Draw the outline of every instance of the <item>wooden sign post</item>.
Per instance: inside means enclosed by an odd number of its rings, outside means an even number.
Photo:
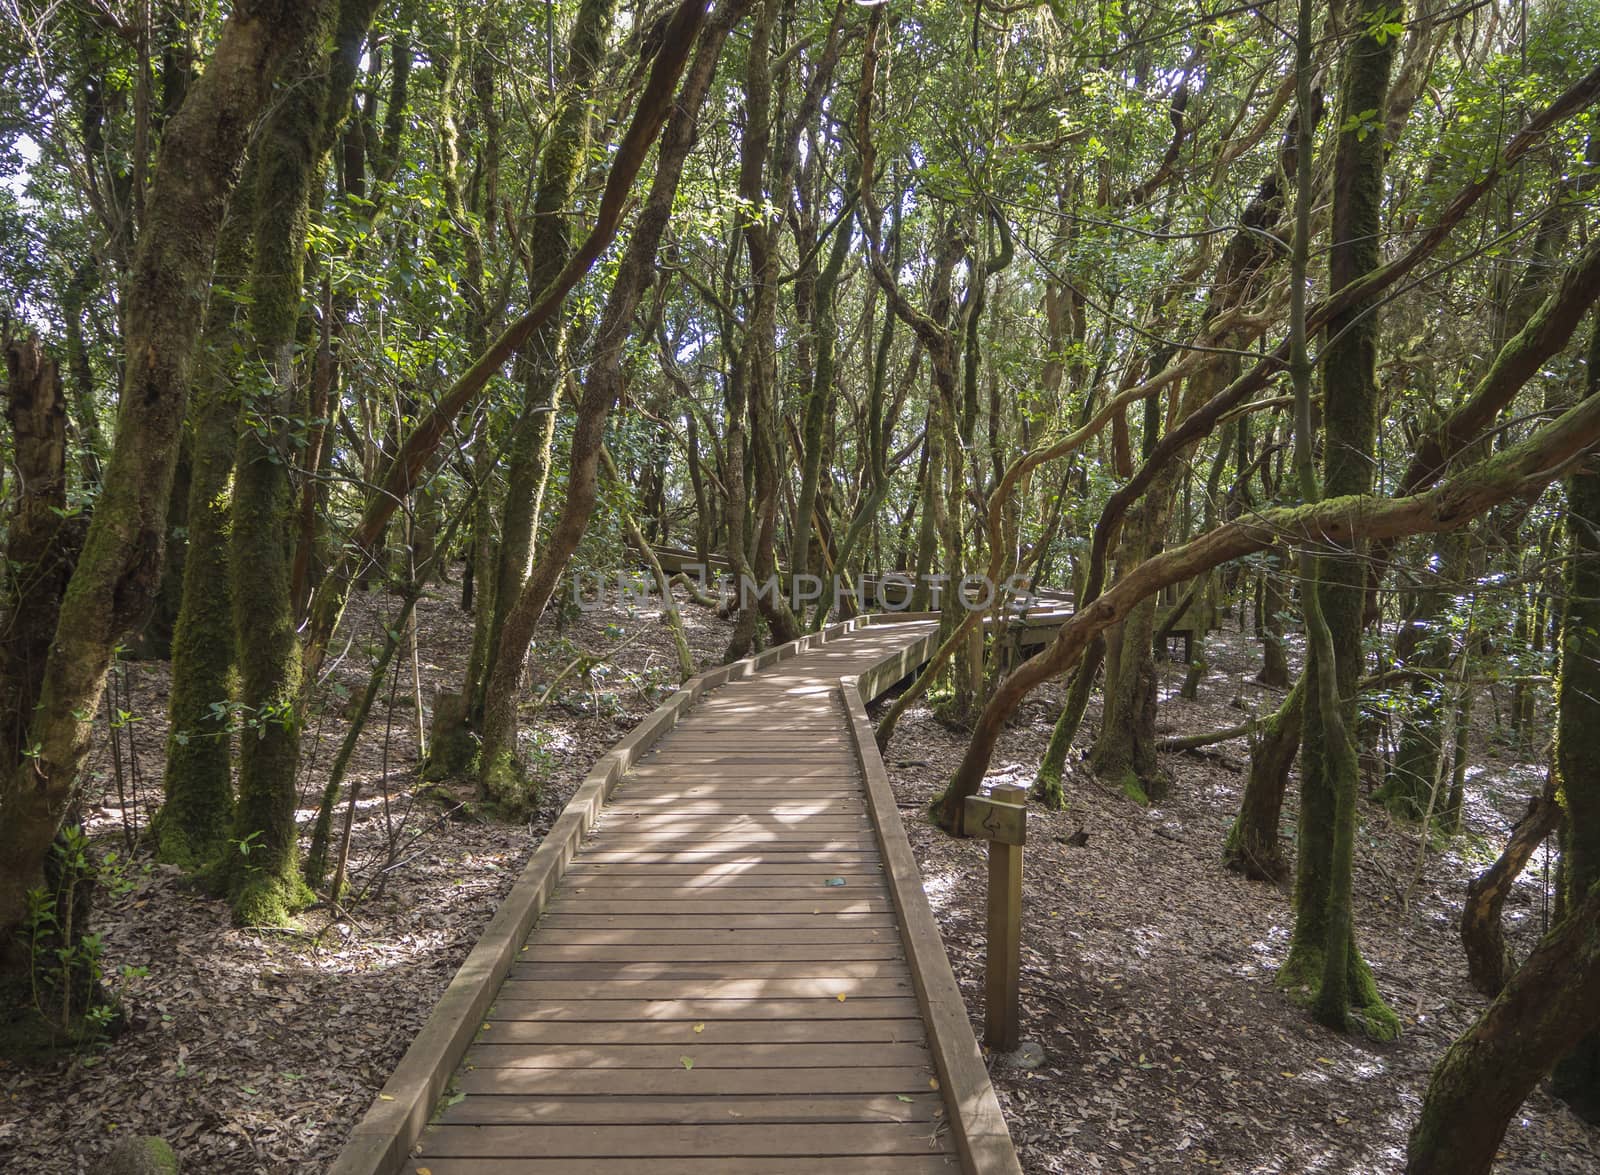
[[[995,786],[988,795],[967,798],[963,824],[968,833],[989,840],[988,864],[985,1045],[997,1052],[1014,1052],[1020,1045],[1020,928],[1022,903],[1023,849],[1026,833],[1026,789],[1018,786]]]

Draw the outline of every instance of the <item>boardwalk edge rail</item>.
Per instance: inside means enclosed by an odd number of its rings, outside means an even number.
[[[861,675],[841,677],[840,682],[857,755],[866,781],[867,805],[873,821],[890,891],[900,915],[903,938],[938,1077],[952,1113],[951,1129],[964,1166],[975,1175],[1021,1175],[1021,1168],[922,882],[863,700],[876,696],[928,658],[937,639],[932,633]]]
[[[543,839],[376,1098],[327,1172],[331,1175],[392,1175],[400,1170],[433,1115],[437,1102],[473,1039],[521,947],[622,775],[706,693],[857,629],[870,617],[840,622],[732,664],[705,671],[685,681],[667,701],[655,709],[597,760]]]

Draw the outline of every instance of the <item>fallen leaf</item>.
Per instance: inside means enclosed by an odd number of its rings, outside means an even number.
[[[697,1034],[702,1033],[705,1029],[705,1024],[703,1023],[698,1023],[693,1026],[692,1031]]]
[[[679,1060],[682,1066],[686,1070],[692,1070],[694,1063],[693,1059],[688,1056],[680,1056]]]

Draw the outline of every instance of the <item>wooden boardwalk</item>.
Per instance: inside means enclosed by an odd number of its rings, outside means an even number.
[[[1018,1169],[924,898],[876,751],[859,746],[867,734],[858,692],[881,693],[927,645],[934,625],[922,620],[830,629],[831,639],[705,694],[623,775],[510,966],[433,1122],[405,1168],[438,1175],[816,1173],[1010,1172]]]

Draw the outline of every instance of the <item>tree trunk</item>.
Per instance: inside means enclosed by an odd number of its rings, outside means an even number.
[[[1159,767],[1156,750],[1157,679],[1153,645],[1157,601],[1153,597],[1141,603],[1106,640],[1106,672],[1101,730],[1089,757],[1096,774],[1140,804],[1164,799],[1171,781]],[[1118,558],[1119,568],[1130,569],[1163,548],[1175,483],[1183,467],[1174,465],[1157,478],[1149,493],[1125,523]]]
[[[1250,765],[1239,811],[1225,841],[1223,860],[1226,867],[1257,880],[1280,884],[1288,880],[1291,871],[1282,854],[1279,831],[1283,799],[1286,792],[1290,772],[1301,745],[1307,680],[1303,674],[1275,713],[1252,740]]]
[[[7,377],[5,416],[11,432],[12,459],[17,476],[5,529],[4,557],[0,569],[0,707],[0,763],[15,763],[28,749],[29,724],[42,687],[51,638],[82,535],[82,525],[67,521],[67,413],[59,367],[33,336],[6,344]]]
[[[22,762],[0,763],[0,940],[9,943],[25,915],[27,891],[42,877],[44,858],[72,800],[114,648],[141,621],[159,586],[166,519],[196,340],[211,279],[216,236],[255,120],[270,98],[278,70],[318,17],[318,4],[263,2],[235,4],[218,40],[209,65],[168,123],[146,203],[147,214],[131,279],[124,290],[126,365],[115,445],[83,551],[65,596],[26,743],[38,751]]]
[[[507,486],[500,528],[492,609],[482,614],[486,629],[486,648],[496,649],[508,613],[515,605],[532,566],[551,459],[562,386],[565,316],[557,315],[538,327],[521,353],[523,398],[504,462]],[[559,274],[571,252],[570,212],[580,172],[589,152],[593,94],[613,20],[616,0],[584,0],[578,10],[570,37],[559,110],[539,159],[538,189],[528,236],[530,290],[537,293]],[[469,716],[481,714],[486,678],[468,682]]]
[[[1313,596],[1327,627],[1334,663],[1328,675],[1313,642],[1308,654],[1294,922],[1288,954],[1278,974],[1281,985],[1305,994],[1320,1022],[1341,1029],[1354,1022],[1375,1038],[1392,1038],[1399,1031],[1398,1019],[1383,1003],[1356,943],[1351,906],[1359,763],[1354,753],[1355,692],[1362,665],[1362,617],[1365,600],[1364,541],[1358,540],[1315,559],[1315,578],[1301,587],[1304,595]],[[1382,226],[1380,215],[1385,147],[1381,131],[1361,123],[1361,111],[1383,109],[1397,38],[1379,39],[1362,31],[1346,50],[1336,126],[1340,127],[1334,164],[1329,286],[1341,292],[1378,267]],[[1377,315],[1364,299],[1330,318],[1321,356],[1325,423],[1322,493],[1330,498],[1371,492],[1377,413],[1376,359]],[[1364,0],[1352,17],[1355,29],[1367,29],[1379,13],[1371,0]],[[1307,628],[1318,621],[1308,601]]]
[[[1260,612],[1257,617],[1257,626],[1262,645],[1263,665],[1256,679],[1262,684],[1276,689],[1289,687],[1289,668],[1285,650],[1283,616],[1289,601],[1283,589],[1281,557],[1264,560],[1261,569],[1262,584]]]
[[[220,877],[239,925],[279,926],[312,898],[298,867],[297,781],[304,708],[300,697],[301,657],[293,592],[297,508],[290,474],[296,459],[292,423],[305,409],[295,359],[311,198],[323,162],[348,102],[348,90],[335,92],[332,60],[323,45],[337,31],[339,47],[355,57],[365,36],[366,18],[352,31],[347,25],[349,10],[362,5],[369,20],[373,0],[346,0],[308,37],[290,86],[275,105],[256,146],[255,231],[250,311],[256,369],[255,402],[245,401],[247,417],[263,423],[241,431],[235,461],[229,561],[243,723],[239,759],[239,784],[231,838],[239,851],[224,853]]]
[[[1556,765],[1560,798],[1567,816],[1562,838],[1564,894],[1568,907],[1576,907],[1600,880],[1600,688],[1600,464],[1592,456],[1567,479],[1569,555],[1557,687]],[[1591,1031],[1555,1066],[1554,1091],[1588,1122],[1600,1122],[1600,1033]],[[1600,322],[1597,318],[1588,348],[1586,402],[1600,397]]]
[[[1055,724],[1031,792],[1032,796],[1054,810],[1066,810],[1067,801],[1062,784],[1066,764],[1094,686],[1094,682],[1106,654],[1107,642],[1099,637],[1090,646],[1081,661],[1063,702],[1062,709]]]
[[[652,280],[657,250],[667,222],[685,160],[693,143],[698,115],[728,31],[744,12],[748,0],[733,0],[703,32],[704,8],[679,9],[658,56],[658,69],[675,54],[685,56],[698,35],[699,46],[675,104],[669,92],[660,98],[673,109],[658,150],[655,178],[622,257],[595,336],[594,349],[579,405],[569,457],[567,494],[547,547],[508,614],[493,660],[486,693],[479,781],[484,795],[509,813],[525,812],[535,798],[527,772],[517,754],[517,713],[523,664],[538,622],[584,532],[594,508],[604,426],[621,387],[623,354],[639,301]]]
[[[230,679],[235,659],[229,550],[231,486],[240,414],[240,372],[222,359],[233,352],[235,298],[218,298],[208,306],[200,372],[190,411],[192,457],[188,546],[179,612],[172,645],[169,733],[163,805],[153,824],[158,859],[192,870],[205,866],[221,855],[231,825],[233,800]],[[254,217],[253,167],[247,166],[246,179],[234,195],[219,243],[215,281],[225,289],[242,291],[247,274]]]
[[[1453,1043],[1433,1074],[1408,1145],[1405,1175],[1489,1175],[1509,1121],[1534,1087],[1577,1038],[1590,1039],[1600,1026],[1600,888],[1595,888],[1546,936],[1474,1025]]]
[[[1467,573],[1465,535],[1442,537],[1434,546],[1434,560],[1417,572],[1423,579],[1410,591],[1401,628],[1395,639],[1396,665],[1426,670],[1412,677],[1410,687],[1410,708],[1404,717],[1395,757],[1384,786],[1376,795],[1397,817],[1418,822],[1432,805],[1438,815],[1435,789],[1440,777],[1440,762],[1446,735],[1446,702],[1451,689],[1445,678],[1453,659],[1453,641],[1445,613],[1449,595],[1444,585],[1460,582]]]
[[[1555,777],[1552,773],[1543,794],[1530,799],[1528,810],[1515,826],[1506,845],[1493,865],[1473,879],[1468,888],[1460,925],[1460,931],[1471,983],[1489,997],[1498,996],[1516,969],[1503,937],[1501,915],[1512,886],[1540,844],[1561,825],[1563,812],[1556,795]]]

